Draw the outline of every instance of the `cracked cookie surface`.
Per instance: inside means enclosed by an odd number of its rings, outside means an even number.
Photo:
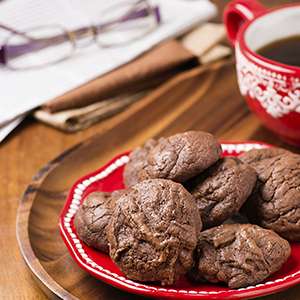
[[[275,231],[285,238],[291,241],[300,241],[300,156],[292,153],[287,154],[285,153],[270,159],[264,160],[256,163],[255,168],[258,175],[258,182],[254,192],[247,201],[243,209],[251,221],[257,224]]]
[[[124,169],[124,176],[123,174],[125,186],[128,187],[135,185],[135,184],[144,180],[149,179],[148,175],[143,171],[147,163],[147,158],[151,149],[156,145],[157,145],[157,141],[153,139],[149,139],[142,147],[139,147],[132,151],[129,156],[129,161],[126,165]]]
[[[260,163],[265,160],[276,157],[283,154],[287,154],[292,153],[282,148],[275,147],[271,147],[269,148],[257,149],[253,149],[244,153],[240,155],[239,154],[239,159],[245,163],[250,164],[253,168],[258,163]]]
[[[128,278],[140,281],[150,281],[159,282],[163,285],[169,285],[174,283],[181,275],[185,273],[191,268],[193,261],[193,252],[197,244],[197,240],[202,226],[200,217],[193,198],[191,194],[180,184],[168,180],[160,179],[151,179],[139,183],[127,190],[126,195],[121,196],[116,205],[115,209],[108,227],[108,238],[110,246],[110,256]]]
[[[216,140],[213,135],[205,132],[197,131],[189,131],[165,138],[161,138],[157,141],[151,140],[146,143],[145,146],[138,148],[129,155],[130,159],[125,168],[124,175],[124,179],[126,186],[131,186],[138,182],[147,179],[156,178],[169,179],[178,182],[183,182],[191,178],[200,173],[215,163],[220,157],[222,152],[220,144]]]
[[[201,174],[187,183],[187,188],[193,195],[200,213],[204,228],[209,228],[221,224],[226,220],[238,212],[251,193],[256,183],[256,173],[254,169],[248,165],[241,162],[239,159],[231,157],[226,157],[219,160],[218,162]]]
[[[274,272],[278,271],[290,255],[291,250],[289,243],[274,232],[270,230],[264,229],[256,225],[244,224],[226,224],[203,231],[200,235],[195,256],[196,260],[195,265],[189,274],[194,281],[224,282],[231,288],[239,288],[257,284],[265,279]]]
[[[125,192],[121,190],[112,193],[106,192],[94,192],[88,195],[80,207],[75,216],[74,223],[79,238],[83,241],[88,245],[100,250],[108,254],[108,244],[106,230],[109,221],[117,199]]]

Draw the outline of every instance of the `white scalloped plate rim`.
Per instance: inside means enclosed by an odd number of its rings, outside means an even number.
[[[80,266],[87,270],[92,274],[96,274],[105,282],[121,289],[125,289],[136,294],[145,295],[155,297],[172,297],[176,298],[191,297],[201,299],[213,299],[215,295],[218,299],[241,299],[241,297],[256,297],[279,291],[300,282],[300,270],[294,273],[278,279],[260,284],[243,288],[214,291],[201,291],[155,287],[140,283],[126,278],[100,266],[90,258],[84,250],[81,242],[76,233],[71,227],[71,221],[79,207],[82,194],[87,187],[91,184],[106,177],[119,168],[126,164],[129,160],[128,155],[124,155],[112,161],[104,170],[99,173],[84,180],[78,182],[73,188],[72,200],[68,208],[68,211],[63,219],[60,219],[59,225],[62,236],[65,242],[72,251],[74,258]],[[239,153],[248,151],[252,149],[258,149],[270,147],[270,145],[260,142],[222,142],[222,150],[230,153]],[[287,281],[295,277],[295,282]],[[160,295],[156,295],[157,291]],[[275,283],[278,286],[274,287]],[[218,298],[218,295],[223,297]]]

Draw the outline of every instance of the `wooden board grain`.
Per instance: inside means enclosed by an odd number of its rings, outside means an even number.
[[[260,128],[258,121],[249,112],[238,92],[235,81],[235,73],[232,62],[227,60],[207,67],[198,68],[180,75],[165,84],[132,108],[127,113],[120,116],[117,123],[111,128],[75,146],[44,167],[36,176],[25,192],[18,211],[17,228],[18,241],[23,255],[27,264],[40,284],[48,295],[53,297],[58,296],[65,299],[141,299],[141,297],[129,295],[105,284],[93,278],[83,271],[74,263],[60,237],[58,227],[58,217],[68,190],[76,179],[89,172],[96,169],[117,154],[141,144],[148,138],[169,135],[174,133],[191,129],[205,130],[214,133],[221,139],[235,140],[258,139],[260,135],[264,135],[265,130]],[[272,134],[268,133],[262,140],[273,143],[282,145]],[[275,299],[276,295],[268,299]]]

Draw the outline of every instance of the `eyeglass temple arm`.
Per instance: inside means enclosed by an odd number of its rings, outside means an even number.
[[[0,29],[2,29],[11,33],[18,34],[18,35],[23,36],[28,38],[26,34],[21,31],[17,30],[14,29],[6,25],[2,24],[0,24]],[[0,45],[0,64],[6,64],[5,51],[5,45]]]
[[[134,8],[125,15],[118,19],[105,23],[100,24],[95,26],[98,30],[105,30],[106,28],[115,24],[122,23],[136,19],[142,18],[147,16],[149,12],[149,10],[145,8],[140,9],[138,10],[135,8]],[[158,6],[156,6],[152,7],[155,17],[157,23],[158,25],[161,21],[161,18],[160,11]]]
[[[27,34],[23,32],[15,29],[3,24],[0,24],[0,29],[2,29],[9,32],[20,35],[20,36],[29,37],[26,35]]]
[[[40,39],[32,39],[31,41],[23,43],[24,44],[14,45],[6,45],[0,46],[0,63],[2,64],[6,64],[6,51],[9,52],[9,57],[11,58],[15,58],[22,55],[35,51],[41,50],[50,46],[57,45],[64,42],[64,41],[68,40],[67,33],[59,35],[53,37]]]
[[[0,64],[4,64],[5,66],[6,62],[4,51],[4,46],[0,46]]]
[[[147,16],[147,15],[149,12],[147,9],[143,8],[144,9],[137,10],[133,10],[124,16],[118,21],[123,22],[124,22],[140,18]],[[160,23],[161,21],[160,11],[158,6],[155,6],[151,7],[154,13],[157,23]]]

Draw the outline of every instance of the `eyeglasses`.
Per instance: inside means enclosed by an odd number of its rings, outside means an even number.
[[[37,68],[57,63],[70,57],[74,52],[76,48],[86,47],[95,41],[101,47],[109,47],[125,45],[142,37],[154,30],[159,24],[161,20],[158,6],[151,6],[147,0],[140,0],[133,2],[119,1],[117,6],[111,7],[101,13],[101,23],[81,28],[71,31],[66,30],[62,27],[57,25],[49,26],[43,26],[23,31],[16,30],[7,26],[0,24],[0,28],[11,33],[0,48],[0,64],[12,69],[17,70]]]

